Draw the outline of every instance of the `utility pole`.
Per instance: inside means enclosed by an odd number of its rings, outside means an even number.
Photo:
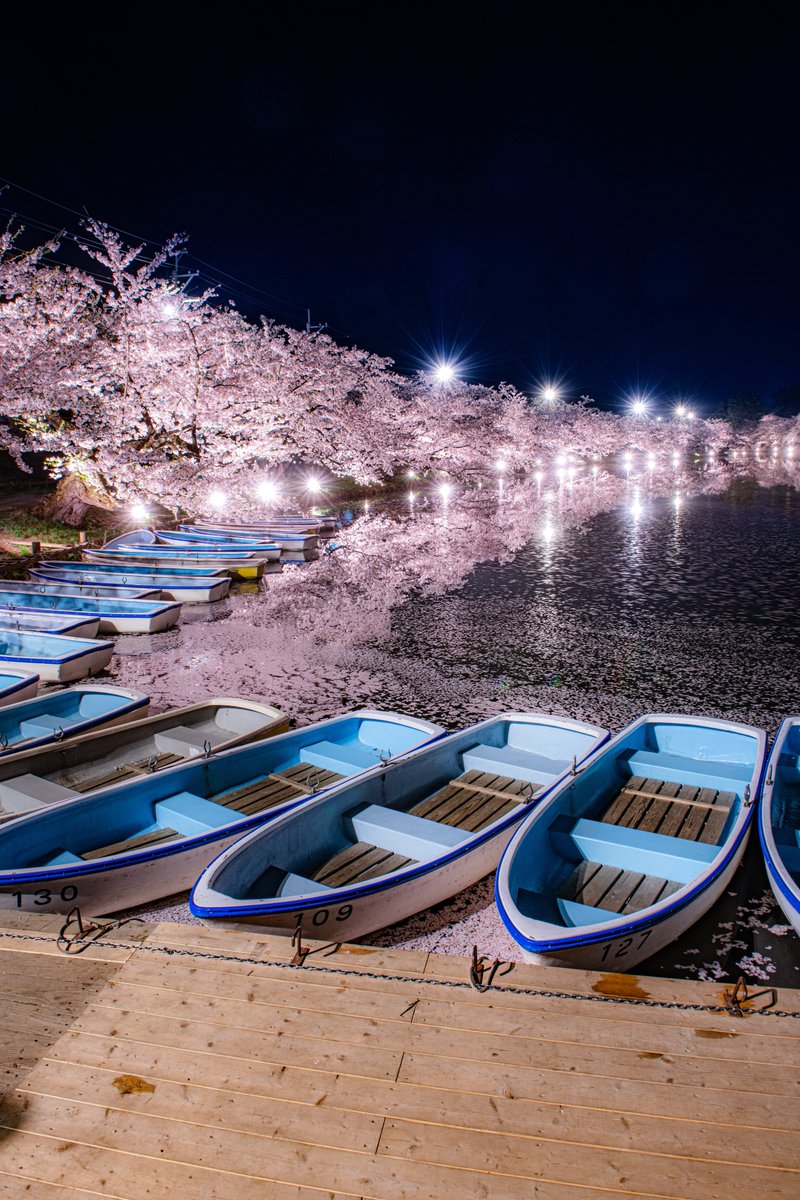
[[[198,271],[179,273],[179,265],[182,258],[187,252],[184,248],[173,252],[173,259],[172,282],[175,286],[185,290],[186,286],[198,275]]]
[[[320,332],[327,328],[327,323],[312,324],[311,319],[311,311],[309,307],[307,310],[307,319],[306,330],[307,334],[311,334],[313,332]]]

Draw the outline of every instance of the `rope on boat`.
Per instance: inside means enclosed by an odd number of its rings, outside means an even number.
[[[726,1003],[717,1005],[600,994],[590,994],[542,988],[492,985],[492,990],[499,995],[521,995],[539,998],[573,1000],[616,1005],[742,1016],[773,1016],[800,1019],[800,1011],[781,1010],[773,1007],[779,997],[776,989],[768,988],[756,993],[750,993],[745,979],[741,978],[734,987],[725,990]],[[301,962],[241,956],[217,952],[213,953],[190,948],[155,945],[147,943],[115,942],[103,940],[102,945],[110,949],[141,952],[211,961],[238,963],[295,972],[305,969]],[[327,965],[317,966],[314,970],[343,977],[372,979],[463,991],[475,988],[471,981],[451,980],[391,972],[371,972]],[[71,948],[64,953],[79,953],[90,945],[96,944],[103,935],[136,918],[126,918],[120,921],[105,921],[101,929],[85,939],[78,935],[70,939],[71,947],[81,945],[81,950]],[[40,934],[20,933],[1,930],[0,938],[52,944],[52,937]],[[771,996],[770,1004],[761,1008],[744,1008],[745,1004],[766,994]],[[319,949],[333,955],[340,944],[333,943]]]

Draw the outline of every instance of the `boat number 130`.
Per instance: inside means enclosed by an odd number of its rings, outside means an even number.
[[[30,895],[34,897],[33,904],[39,906],[46,906],[52,903],[54,898],[66,903],[72,902],[77,898],[78,890],[74,885],[67,885],[54,895],[49,889],[40,889],[32,893],[15,892],[11,893],[12,897],[16,902],[16,908],[22,908],[23,896]]]
[[[613,942],[606,945],[601,956],[600,962],[606,961],[608,957],[619,958],[623,957],[628,954],[631,949],[635,948],[637,951],[643,947],[652,932],[652,929],[647,929],[640,934],[634,948],[635,937],[629,937],[622,939],[619,943]],[[616,947],[615,953],[610,956],[609,953],[613,947]]]

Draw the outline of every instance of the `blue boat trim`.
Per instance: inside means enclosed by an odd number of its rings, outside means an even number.
[[[520,822],[536,804],[540,803],[561,780],[560,776],[540,794],[519,812],[510,814],[500,822],[451,850],[437,857],[400,870],[396,873],[347,888],[334,888],[336,904],[375,894],[393,887],[401,880],[405,882],[424,876],[463,855],[466,847],[472,850],[486,843]],[[243,905],[222,909],[196,905],[190,895],[190,908],[194,915],[233,918],[239,915],[265,914],[320,907],[321,900],[319,893],[308,896],[266,901],[251,905]]]
[[[738,836],[728,852],[709,875],[679,900],[655,911],[651,908],[649,917],[633,918],[625,924],[609,921],[604,930],[540,941],[530,938],[515,926],[508,915],[498,890],[495,885],[495,903],[505,927],[519,945],[533,952],[541,953],[609,941],[660,923],[668,916],[681,910],[697,896],[707,889],[731,861],[743,839],[749,833],[754,810],[752,806]]]
[[[201,846],[224,840],[236,840],[267,821],[279,817],[308,802],[309,797],[300,797],[266,813],[258,813],[201,834],[182,836],[176,841],[163,846],[147,848],[105,858],[56,866],[18,870],[0,871],[0,889],[8,890],[11,886],[84,877],[121,869],[127,866],[173,857]],[[197,763],[180,762],[158,773],[161,778],[166,778]],[[422,744],[426,746],[447,736],[447,731],[442,728],[441,732],[430,734]],[[220,757],[224,757],[253,749],[256,744],[223,751]],[[360,778],[384,768],[378,764],[356,775]],[[313,795],[315,799],[338,785],[339,781],[322,788]],[[372,714],[374,710],[358,710],[342,716],[358,718],[363,713]],[[126,790],[137,785],[135,780],[114,785]],[[148,697],[136,702],[131,701],[131,707],[150,702]],[[38,741],[25,742],[25,749],[36,747]],[[424,720],[418,730],[420,736],[426,733]],[[300,733],[315,726],[307,726],[295,732]],[[65,802],[71,804],[81,802],[77,800]],[[279,735],[288,738],[293,734]]]
[[[0,696],[7,697],[14,695],[20,690],[24,688],[29,687],[34,680],[38,683],[41,682],[40,677],[35,672],[26,677],[24,676],[20,678],[17,684],[0,689]]]

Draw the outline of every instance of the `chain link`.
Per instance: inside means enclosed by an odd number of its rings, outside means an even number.
[[[345,977],[392,981],[465,991],[474,991],[473,985],[469,981],[447,980],[397,973],[362,971],[328,965],[305,968],[302,963],[200,951],[188,948],[153,945],[147,943],[113,942],[92,938],[87,944],[104,946],[110,949],[144,951],[149,953],[220,962],[233,962],[256,966],[263,966],[290,972],[313,971]],[[492,984],[491,991],[496,994],[521,995],[541,998],[571,1000],[639,1007],[731,1015],[730,1006],[723,1004],[715,1005],[598,994],[589,994],[528,987],[514,987]],[[773,1016],[799,1019],[800,1012],[770,1008],[741,1010],[748,1016]],[[44,935],[14,933],[2,930],[0,938],[48,943],[52,944],[53,939]],[[83,939],[74,939],[78,943]]]

